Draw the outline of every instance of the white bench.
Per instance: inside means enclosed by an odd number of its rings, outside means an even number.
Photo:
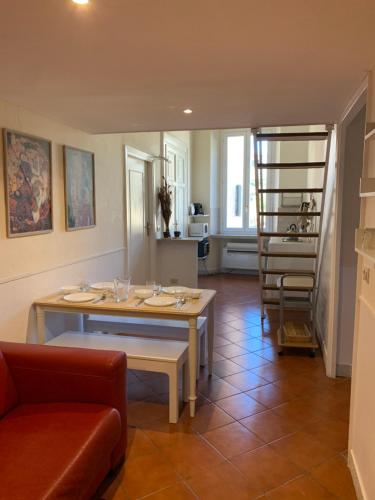
[[[187,321],[150,318],[140,318],[113,316],[93,315],[89,314],[85,319],[84,328],[85,332],[97,332],[154,338],[188,341],[188,334],[189,326]],[[197,378],[199,374],[199,365],[204,367],[206,363],[207,317],[199,317],[197,321],[197,326],[200,342],[198,343],[197,362]]]
[[[188,363],[186,362],[188,358],[188,343],[183,341],[167,340],[159,340],[148,338],[92,333],[86,333],[70,331],[60,334],[46,343],[52,346],[85,348],[122,351],[126,353],[127,357],[127,367],[130,369],[157,372],[168,374],[169,380],[169,423],[177,423],[179,413],[178,380],[179,370],[184,366],[183,375],[183,397],[186,402],[188,391],[187,385],[188,377]]]

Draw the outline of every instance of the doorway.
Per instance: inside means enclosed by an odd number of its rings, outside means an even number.
[[[360,225],[360,199],[359,194],[363,160],[363,148],[365,131],[366,111],[366,93],[364,92],[357,100],[341,124],[340,158],[337,182],[338,186],[337,211],[337,234],[335,254],[334,315],[332,356],[330,356],[327,373],[332,376],[351,376],[355,316],[357,269],[357,256],[355,250],[355,231]]]
[[[127,259],[127,269],[133,283],[143,284],[150,278],[150,254],[151,250],[150,245],[151,224],[150,207],[150,185],[152,174],[153,157],[147,154],[130,147],[126,145],[125,151],[126,197]]]

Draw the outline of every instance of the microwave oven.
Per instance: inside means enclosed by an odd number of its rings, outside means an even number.
[[[189,236],[194,237],[206,237],[209,235],[208,228],[208,223],[190,223],[189,226]]]

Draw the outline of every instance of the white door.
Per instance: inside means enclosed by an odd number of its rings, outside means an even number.
[[[127,224],[128,246],[128,270],[134,284],[144,284],[149,276],[149,234],[150,230],[148,204],[147,162],[132,156],[128,155],[126,160],[127,184]]]

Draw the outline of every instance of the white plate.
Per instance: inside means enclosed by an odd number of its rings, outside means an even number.
[[[142,288],[140,289],[135,289],[134,291],[134,295],[138,298],[142,299],[146,299],[152,297],[153,295],[153,290],[146,288]]]
[[[173,287],[163,287],[162,290],[165,294],[171,295],[175,295],[176,294],[176,290],[178,290],[178,292],[183,294],[187,293],[189,289],[187,287],[181,286],[175,286]]]
[[[98,295],[93,293],[88,293],[83,292],[79,293],[74,293],[64,296],[64,300],[66,301],[75,303],[86,302],[92,301],[98,297]]]
[[[153,296],[145,300],[145,304],[152,306],[161,307],[165,307],[169,306],[174,305],[176,304],[176,300],[174,298],[170,297],[157,296]]]
[[[91,288],[97,290],[110,290],[114,289],[114,285],[113,281],[109,281],[105,282],[101,282],[95,283],[91,285]]]
[[[68,286],[64,286],[60,287],[60,292],[64,293],[65,294],[76,292],[79,292],[81,289],[79,285],[66,285]]]

